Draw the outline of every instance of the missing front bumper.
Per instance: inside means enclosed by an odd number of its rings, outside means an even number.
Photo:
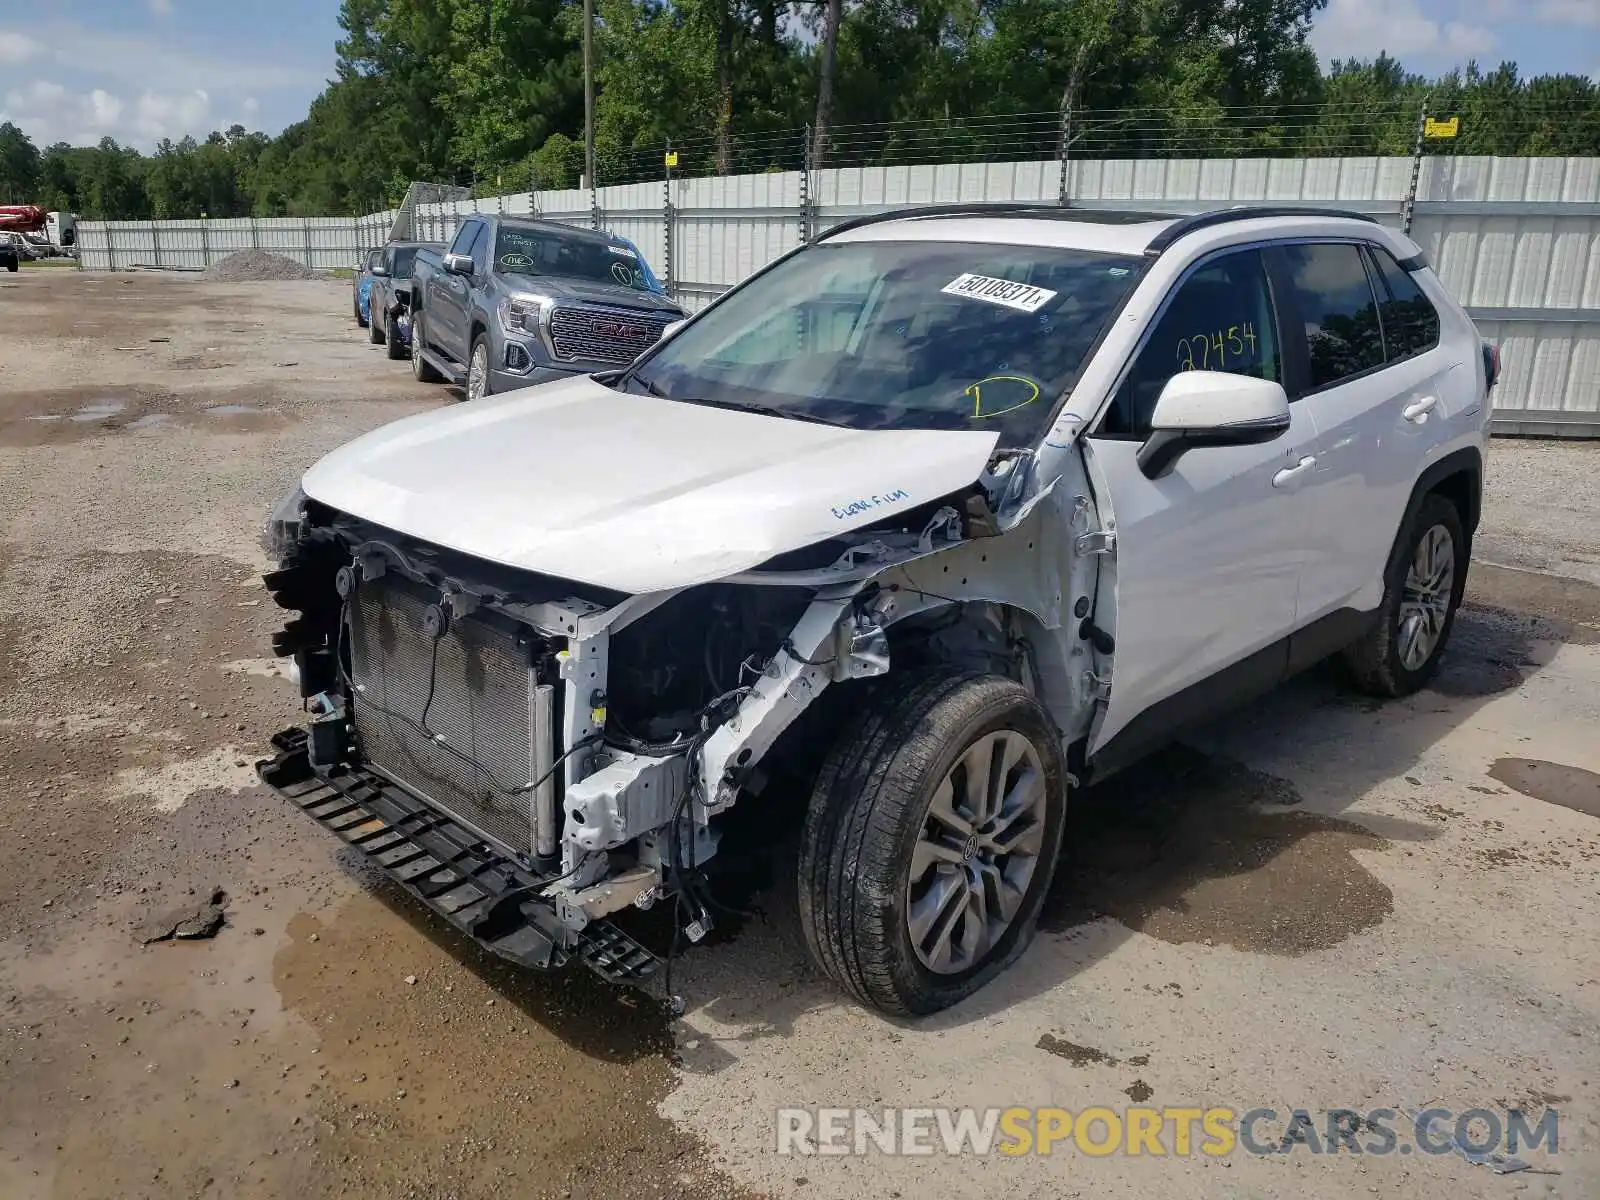
[[[608,921],[596,921],[574,936],[560,922],[551,903],[536,894],[543,885],[536,876],[443,813],[432,809],[390,781],[358,767],[323,776],[311,769],[306,729],[293,727],[272,737],[277,756],[257,763],[258,774],[265,783],[355,849],[451,925],[493,953],[523,967],[554,970],[575,957],[609,982],[637,984],[655,974],[661,960]]]

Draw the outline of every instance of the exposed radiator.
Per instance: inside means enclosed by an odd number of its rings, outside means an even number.
[[[539,685],[536,664],[543,645],[534,633],[503,628],[475,615],[455,619],[437,645],[423,631],[423,615],[436,596],[402,579],[386,576],[361,585],[350,608],[351,676],[356,688],[353,706],[359,748],[366,763],[476,831],[522,854],[535,851],[535,792],[515,792],[539,777],[553,760],[551,687]],[[540,791],[552,797],[553,781]]]

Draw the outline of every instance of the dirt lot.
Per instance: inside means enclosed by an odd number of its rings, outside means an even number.
[[[265,648],[280,616],[260,588],[256,532],[267,505],[320,453],[362,430],[452,398],[413,381],[353,328],[347,283],[225,285],[162,277],[36,273],[0,285],[0,1062],[0,1197],[177,1197],[1230,1196],[1590,1197],[1600,1193],[1600,473],[1600,446],[1496,443],[1480,560],[1446,668],[1433,689],[1389,707],[1353,701],[1318,673],[1079,799],[1045,932],[1020,965],[968,1005],[924,1023],[891,1023],[841,1001],[806,967],[782,889],[756,897],[761,916],[680,963],[683,1020],[585,977],[522,978],[485,959],[358,868],[333,841],[254,783],[250,764],[297,711]],[[778,1106],[1127,1105],[1560,1109],[1559,1154],[1533,1153],[1537,1171],[1500,1176],[1459,1156],[1086,1157],[797,1159],[772,1152]],[[140,944],[144,922],[225,890],[228,922],[213,940]]]

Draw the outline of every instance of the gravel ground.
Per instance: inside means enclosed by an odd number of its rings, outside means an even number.
[[[842,1001],[805,964],[785,888],[755,894],[757,915],[679,961],[682,1020],[585,976],[523,977],[482,956],[362,870],[325,835],[254,783],[250,763],[297,711],[265,648],[279,617],[260,587],[256,532],[266,507],[311,460],[359,431],[452,399],[371,348],[350,322],[346,283],[250,283],[58,272],[0,285],[0,721],[0,1197],[702,1197],[706,1196],[1587,1197],[1600,1194],[1600,898],[1600,531],[1593,518],[1600,447],[1498,442],[1479,560],[1446,668],[1433,689],[1388,707],[1352,700],[1318,672],[1078,799],[1040,940],[1017,967],[970,1003],[926,1022],[889,1022]],[[1561,1153],[1534,1156],[1539,1172],[1502,1176],[1453,1156],[1084,1157],[796,1158],[773,1153],[776,1106],[1111,1105],[1138,1103],[1236,1107],[1558,1107]],[[227,923],[213,941],[142,944],[135,932],[153,914],[204,901],[217,886],[227,893]]]
[[[203,272],[204,278],[217,282],[243,282],[308,280],[314,278],[314,273],[302,263],[291,258],[265,251],[251,249],[239,251],[224,257]]]

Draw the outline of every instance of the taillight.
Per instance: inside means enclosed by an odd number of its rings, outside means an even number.
[[[1485,369],[1486,389],[1492,389],[1498,381],[1501,367],[1500,352],[1498,346],[1484,342],[1481,347],[1483,356]]]

